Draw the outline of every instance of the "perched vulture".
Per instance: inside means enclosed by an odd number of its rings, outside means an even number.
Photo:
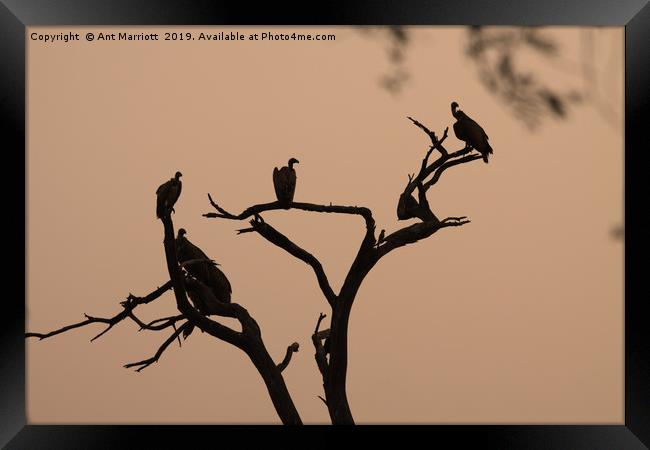
[[[202,314],[207,316],[208,315],[219,313],[219,302],[210,287],[194,278],[188,276],[185,279],[185,285],[187,293],[195,308]],[[184,339],[187,339],[194,329],[194,325],[190,324],[184,331],[183,334]]]
[[[174,205],[180,196],[182,188],[182,183],[179,178],[183,175],[179,172],[176,172],[175,177],[171,179],[159,186],[156,192],[157,198],[156,214],[159,219],[165,214],[174,211]]]
[[[276,196],[279,202],[288,208],[293,200],[296,186],[296,172],[292,165],[299,162],[296,158],[291,158],[288,162],[288,166],[285,166],[279,169],[275,166],[273,173],[273,180]]]
[[[229,281],[223,272],[217,268],[215,263],[198,247],[193,244],[185,237],[186,231],[184,228],[179,228],[176,243],[177,256],[180,264],[190,261],[193,261],[185,267],[186,271],[191,275],[209,287],[212,291],[217,300],[226,303],[230,303],[232,291],[231,286]],[[192,260],[204,260],[204,262],[194,261]]]
[[[210,315],[218,313],[220,311],[220,302],[214,295],[211,289],[205,284],[194,278],[188,276],[185,280],[185,285],[189,296],[196,309],[204,315]]]
[[[469,117],[462,111],[457,109],[459,105],[455,102],[451,102],[452,115],[458,120],[453,124],[454,133],[458,139],[466,142],[466,145],[474,148],[482,154],[484,162],[488,164],[488,154],[492,154],[493,150],[488,142],[488,136],[480,125]]]

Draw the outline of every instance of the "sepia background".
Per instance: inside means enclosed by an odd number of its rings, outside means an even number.
[[[368,276],[357,297],[350,322],[348,396],[357,423],[623,423],[623,28],[545,28],[533,31],[555,47],[507,44],[495,53],[495,65],[469,50],[479,31],[502,43],[522,30],[505,28],[473,30],[464,27],[354,28],[221,28],[37,27],[27,32],[80,32],[81,42],[46,44],[28,39],[27,248],[27,330],[44,332],[84,319],[82,314],[111,317],[128,294],[145,295],[166,281],[162,225],[155,217],[155,189],[179,169],[183,174],[183,191],[173,218],[176,226],[188,229],[188,238],[221,264],[233,287],[233,300],[244,305],[260,324],[269,351],[279,362],[293,340],[302,346],[283,375],[304,422],[329,423],[310,339],[319,312],[329,312],[310,267],[254,234],[235,235],[246,223],[202,218],[209,211],[208,192],[231,213],[275,198],[270,173],[293,156],[299,159],[296,201],[370,206],[380,229],[390,232],[406,224],[396,221],[396,200],[428,148],[428,138],[405,118],[411,115],[440,134],[453,123],[449,105],[454,100],[487,130],[494,152],[488,165],[478,161],[450,169],[428,194],[433,211],[440,217],[469,215],[471,224],[442,230],[426,240],[390,253]],[[121,366],[152,356],[168,334],[143,331],[127,320],[91,344],[102,326],[85,327],[43,341],[27,340],[27,413],[29,423],[279,423],[263,382],[244,352],[197,331],[180,347],[171,345],[158,363],[138,374]],[[339,288],[365,231],[361,218],[291,211],[265,213],[265,219],[321,260],[335,290]],[[257,41],[85,42],[88,32],[262,32],[335,33],[335,42]],[[139,309],[141,318],[151,319],[175,313],[173,294]],[[464,146],[450,132],[446,147],[453,151]],[[533,82],[513,75],[517,70],[545,87],[525,90]],[[531,113],[529,106],[541,98],[540,107]]]

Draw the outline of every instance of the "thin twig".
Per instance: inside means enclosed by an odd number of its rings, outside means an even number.
[[[125,301],[120,302],[124,309],[119,313],[114,316],[109,318],[95,317],[84,314],[87,320],[73,324],[45,333],[29,332],[25,333],[25,338],[36,337],[42,340],[65,332],[74,329],[95,323],[99,323],[108,324],[107,328],[91,339],[91,342],[97,339],[106,333],[114,326],[126,318],[130,317],[130,313],[139,305],[146,304],[160,297],[165,292],[171,288],[171,282],[167,282],[146,296],[144,297],[137,297],[132,294],[128,295]]]
[[[188,326],[189,322],[185,322],[179,327],[174,332],[170,337],[165,340],[156,353],[153,357],[138,362],[130,363],[124,365],[125,368],[129,368],[139,366],[141,366],[135,371],[140,372],[145,368],[158,361],[162,354],[173,341],[181,334],[184,329]]]

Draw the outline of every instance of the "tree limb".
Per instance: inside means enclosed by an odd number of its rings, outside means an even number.
[[[384,238],[383,244],[379,245],[376,250],[376,254],[377,260],[384,256],[393,250],[429,237],[437,231],[446,227],[457,227],[471,222],[464,216],[462,217],[448,217],[441,221],[435,221],[421,222],[410,225],[394,232]]]
[[[110,318],[94,317],[84,314],[86,320],[57,329],[47,333],[25,332],[25,338],[36,337],[42,340],[65,332],[73,329],[78,328],[94,323],[103,323],[108,325],[107,328],[91,339],[91,342],[100,337],[107,332],[114,326],[126,318],[131,316],[131,312],[139,305],[148,303],[160,297],[165,292],[171,288],[171,282],[167,282],[146,296],[144,297],[137,297],[130,293],[126,300],[119,303],[123,306],[124,310]]]
[[[329,329],[327,330],[319,331],[320,325],[322,321],[327,315],[320,312],[314,332],[312,335],[312,340],[315,350],[315,357],[319,371],[323,378],[325,384],[327,380],[328,363],[325,350],[321,341],[329,335]]]
[[[133,367],[140,366],[136,371],[137,372],[141,371],[152,364],[158,361],[161,356],[166,349],[183,331],[190,323],[186,322],[179,327],[174,332],[170,337],[165,340],[153,357],[138,362],[130,363],[124,365],[125,368],[129,368]]]
[[[251,227],[246,229],[238,230],[239,233],[256,232],[266,239],[266,240],[283,249],[293,256],[301,260],[312,267],[317,279],[320,288],[329,303],[333,305],[336,300],[336,296],[330,285],[326,274],[319,260],[314,256],[294,243],[288,238],[262,219],[260,216],[256,215],[254,219],[250,221]]]
[[[291,360],[293,353],[298,352],[299,350],[299,343],[295,342],[288,346],[288,347],[284,358],[282,362],[277,365],[278,371],[279,369],[281,373],[288,366]]]
[[[432,144],[430,150],[427,154],[427,159],[433,149],[437,149],[441,154],[442,156],[446,156],[448,153],[446,149],[441,145],[446,139],[448,135],[448,126],[444,131],[442,138],[438,139],[435,133],[428,129],[428,128],[418,121],[409,116],[407,118],[426,133],[430,139]],[[426,163],[422,166],[426,168]]]
[[[172,285],[171,281],[168,281],[151,293],[144,297],[138,297],[131,295],[130,293],[125,302],[121,302],[122,306],[127,306],[127,304],[133,304],[135,308],[135,306],[149,303],[159,297],[168,290],[172,289]]]
[[[444,171],[450,167],[482,158],[482,155],[470,154],[474,149],[470,146],[466,146],[462,149],[450,153],[441,145],[448,135],[448,127],[446,128],[442,138],[438,140],[436,135],[420,122],[408,116],[411,121],[428,135],[432,143],[422,161],[418,174],[409,175],[409,182],[398,200],[397,213],[398,220],[406,220],[412,218],[418,218],[423,222],[438,222],[437,218],[431,209],[426,196],[428,189],[436,183]],[[429,165],[429,158],[434,148],[440,151],[440,157]],[[413,191],[418,188],[418,201],[413,196]],[[432,173],[433,175],[429,181],[425,181]]]
[[[444,171],[449,168],[457,165],[484,158],[480,155],[473,154],[475,155],[468,155],[458,159],[450,160],[446,162],[437,169],[434,174],[430,180],[423,184],[424,191],[428,190],[432,186],[437,182]]]
[[[134,313],[134,312],[130,310],[129,317],[140,326],[140,331],[142,330],[159,331],[169,327],[174,326],[177,321],[184,319],[185,316],[181,315],[172,316],[156,319],[147,323],[142,322]]]
[[[372,217],[372,213],[370,209],[365,207],[334,205],[326,205],[298,202],[292,202],[289,209],[295,209],[312,212],[360,215],[365,219],[367,226],[374,225],[374,221]],[[219,213],[209,213],[203,214],[204,217],[211,218],[223,218],[233,220],[243,220],[266,211],[279,210],[287,210],[286,206],[277,201],[273,202],[255,205],[248,208],[238,215],[231,214],[214,202],[210,194],[207,195],[211,204]]]

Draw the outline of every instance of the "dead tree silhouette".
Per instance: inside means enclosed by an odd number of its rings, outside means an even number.
[[[196,327],[214,337],[235,346],[246,353],[262,377],[278,415],[284,424],[298,425],[302,423],[285,383],[282,372],[289,364],[292,354],[298,351],[299,345],[295,342],[288,346],[286,354],[282,362],[276,365],[266,348],[258,324],[245,308],[238,304],[212,300],[210,313],[217,316],[233,318],[239,321],[242,331],[237,331],[205,316],[191,305],[188,300],[186,285],[204,287],[203,291],[211,292],[202,282],[183,273],[184,265],[178,262],[173,223],[171,217],[171,208],[162,208],[160,218],[164,227],[164,249],[170,280],[146,296],[140,297],[129,294],[125,301],[121,302],[122,311],[110,318],[96,317],[85,315],[86,320],[46,333],[26,332],[25,338],[35,337],[41,340],[78,328],[95,323],[101,323],[108,326],[93,338],[91,342],[102,336],[123,320],[130,319],[140,326],[140,330],[161,331],[173,328],[174,332],[166,339],[152,357],[137,362],[126,364],[124,368],[135,368],[139,372],[158,361],[166,349],[177,339],[180,345],[180,335],[190,328]],[[172,288],[180,314],[145,322],[135,315],[135,309],[139,306],[147,304],[159,298]],[[197,260],[189,260],[184,264],[194,264]]]
[[[301,202],[273,202],[254,205],[235,216],[222,208],[207,194],[211,204],[218,211],[204,214],[207,218],[242,220],[251,218],[249,228],[238,229],[238,234],[255,232],[313,268],[319,286],[331,309],[330,329],[319,330],[325,314],[320,314],[312,338],[317,366],[322,377],[325,397],[318,396],[326,403],[332,424],[355,424],[347,398],[346,384],[348,355],[348,325],[352,306],[362,282],[379,260],[394,250],[429,237],[442,228],[460,226],[470,222],[466,217],[448,217],[440,221],[432,211],[426,196],[427,191],[438,182],[443,172],[449,168],[484,158],[474,148],[467,146],[450,153],[443,145],[448,135],[448,127],[440,139],[423,124],[410,117],[412,123],[425,132],[430,142],[418,172],[408,176],[408,182],[398,199],[397,212],[398,220],[419,219],[417,223],[406,226],[388,234],[383,230],[375,237],[376,224],[371,210],[367,207],[317,204]],[[186,270],[191,264],[206,264],[212,260],[203,257],[187,260],[180,264],[170,208],[162,208],[160,219],[163,224],[165,258],[170,280],[146,296],[138,297],[131,294],[121,303],[122,311],[108,318],[85,315],[85,320],[45,333],[26,332],[25,336],[46,339],[71,330],[96,323],[105,324],[106,328],[93,338],[91,342],[103,335],[125,319],[133,320],[142,330],[159,331],[174,329],[152,357],[123,366],[141,371],[159,360],[166,349],[176,340],[181,344],[180,336],[191,329],[196,328],[243,351],[250,359],[263,379],[277,413],[284,424],[302,424],[301,419],[287,388],[282,374],[300,346],[295,342],[288,346],[283,361],[276,365],[266,348],[258,324],[243,306],[210,298],[209,312],[196,309],[188,299],[188,294],[212,295],[212,290]],[[353,215],[360,216],[364,220],[365,232],[354,260],[338,293],[332,289],[322,265],[316,257],[299,246],[264,220],[261,214],[267,211],[294,209],[310,212]],[[179,314],[144,322],[135,313],[136,308],[154,301],[172,289]],[[221,317],[233,318],[239,321],[242,331],[236,331],[205,315],[207,313]],[[440,156],[429,164],[429,158],[435,150]],[[417,188],[417,200],[413,195]]]
[[[209,201],[217,212],[205,213],[204,217],[237,220],[250,219],[250,227],[238,230],[238,234],[254,232],[298,259],[311,266],[323,295],[331,309],[330,329],[320,331],[320,325],[326,315],[320,314],[312,338],[317,366],[322,376],[325,397],[320,397],[326,405],[333,424],[355,424],[348,401],[346,387],[348,356],[348,324],[353,303],[364,279],[381,258],[398,248],[417,242],[430,236],[442,228],[460,226],[470,222],[466,217],[448,217],[440,221],[432,211],[426,196],[427,191],[438,182],[443,172],[454,166],[482,159],[482,155],[477,153],[472,147],[464,147],[458,151],[450,152],[443,145],[448,135],[448,127],[440,139],[423,124],[409,117],[414,124],[425,132],[431,142],[417,174],[409,175],[407,184],[398,199],[397,214],[399,220],[420,219],[417,223],[404,227],[387,235],[382,229],[378,239],[375,235],[376,226],[372,211],[367,207],[317,204],[293,201],[289,208],[308,212],[353,215],[360,216],[364,221],[366,231],[358,250],[339,292],[334,292],[321,263],[313,254],[302,248],[262,218],[261,213],[288,208],[277,201],[250,206],[238,214],[232,214],[216,203],[208,193]],[[430,164],[429,159],[434,150],[441,155]],[[417,188],[418,194],[417,200],[413,194]]]

